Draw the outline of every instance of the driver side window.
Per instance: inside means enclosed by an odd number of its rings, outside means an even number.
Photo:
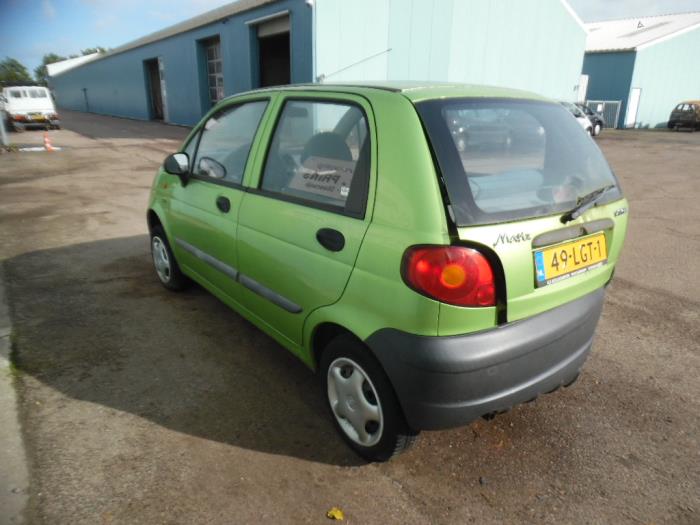
[[[221,180],[237,184],[241,183],[252,143],[263,114],[267,105],[267,101],[255,101],[223,109],[208,119],[202,129],[198,147],[192,167],[192,175]],[[190,145],[184,150],[189,154]]]

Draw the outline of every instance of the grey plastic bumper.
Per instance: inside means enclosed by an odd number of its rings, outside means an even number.
[[[381,329],[365,340],[385,369],[395,389],[409,424],[416,430],[440,429],[463,425],[483,415],[508,409],[575,380],[590,350],[594,334],[603,307],[604,289],[595,292],[547,312],[491,330],[466,335],[439,337],[419,336],[392,329]]]

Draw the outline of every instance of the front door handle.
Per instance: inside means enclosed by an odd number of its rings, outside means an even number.
[[[334,229],[328,228],[322,228],[317,231],[316,237],[318,242],[327,249],[334,252],[340,252],[344,247],[345,243],[345,239],[342,233]]]
[[[231,205],[229,199],[223,196],[219,196],[216,200],[216,205],[219,210],[224,213],[228,213],[230,211]]]

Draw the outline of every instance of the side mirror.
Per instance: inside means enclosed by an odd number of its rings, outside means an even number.
[[[166,172],[179,177],[183,186],[187,185],[189,178],[189,159],[187,154],[183,153],[176,153],[168,156],[165,160],[163,166]]]

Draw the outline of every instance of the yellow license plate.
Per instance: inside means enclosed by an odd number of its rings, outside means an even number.
[[[43,114],[39,113],[33,113],[29,115],[33,120],[44,120],[44,118]]]
[[[603,232],[535,251],[534,255],[536,282],[538,287],[554,283],[588,271],[606,264],[607,260],[607,250],[605,234]]]

